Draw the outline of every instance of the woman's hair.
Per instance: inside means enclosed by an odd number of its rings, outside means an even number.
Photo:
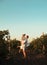
[[[26,34],[23,34],[24,37]]]
[[[22,34],[22,38],[20,39],[24,40],[25,39],[25,35],[27,34]]]

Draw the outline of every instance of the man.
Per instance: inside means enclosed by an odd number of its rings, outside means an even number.
[[[28,40],[29,36],[27,34],[25,38],[26,38],[25,44],[25,48],[29,46],[29,44]]]
[[[23,34],[21,40],[21,44],[19,52],[22,50],[24,57],[25,59],[26,57],[26,51],[25,50],[28,45],[29,47],[28,40],[29,36],[25,34]]]

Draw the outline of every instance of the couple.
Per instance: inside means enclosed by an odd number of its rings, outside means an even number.
[[[21,40],[21,44],[19,52],[22,50],[24,57],[25,58],[26,57],[26,53],[25,50],[27,46],[29,46],[28,40],[29,36],[25,34],[23,34]]]

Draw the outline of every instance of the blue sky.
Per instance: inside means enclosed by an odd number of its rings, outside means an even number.
[[[28,34],[30,37],[35,37],[41,35],[42,32],[47,33],[47,0],[0,0],[0,30],[8,29],[9,30],[11,35],[14,39],[15,36],[17,39],[24,33]]]

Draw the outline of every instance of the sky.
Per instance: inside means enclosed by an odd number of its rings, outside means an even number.
[[[0,0],[0,30],[7,30],[8,29],[12,38],[13,38],[17,37],[15,38],[20,39],[21,35],[24,33],[28,34],[29,36],[29,37],[33,38],[41,35],[42,32],[47,33],[47,0]]]

